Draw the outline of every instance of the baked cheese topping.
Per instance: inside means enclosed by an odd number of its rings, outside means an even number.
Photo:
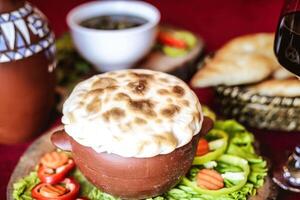
[[[97,152],[104,152],[116,154],[125,157],[135,157],[139,158],[152,157],[161,154],[167,154],[184,145],[190,142],[193,136],[199,133],[202,125],[203,118],[200,104],[197,97],[191,89],[181,80],[173,76],[161,72],[139,69],[134,69],[130,70],[122,70],[96,75],[78,84],[64,104],[62,121],[65,127],[65,131],[79,143],[92,148]]]

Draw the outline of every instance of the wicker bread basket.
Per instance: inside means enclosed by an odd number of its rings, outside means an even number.
[[[228,118],[233,118],[246,125],[257,128],[264,129],[272,130],[293,131],[300,131],[300,97],[272,97],[255,94],[244,87],[240,86],[227,87],[223,86],[219,86],[215,88],[217,98],[217,102],[220,108],[220,113]]]

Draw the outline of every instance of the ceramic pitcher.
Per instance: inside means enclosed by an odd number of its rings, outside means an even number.
[[[38,9],[28,2],[21,0],[0,0],[0,143],[14,143],[24,141],[43,129],[49,118],[54,99],[54,76],[53,71],[55,67],[54,55],[55,51],[54,40],[54,35],[49,26],[46,18]]]

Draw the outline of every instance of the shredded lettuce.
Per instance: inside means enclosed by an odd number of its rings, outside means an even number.
[[[245,127],[234,120],[224,120],[226,121],[218,120],[220,121],[216,121],[214,125],[214,128],[219,130],[223,130],[229,134],[229,135],[233,135],[239,132],[241,132],[245,131]]]
[[[99,190],[88,181],[86,179],[81,173],[78,169],[77,169],[73,171],[72,175],[79,183],[80,184],[81,196],[86,197],[92,200],[113,200],[121,200],[118,198],[116,198],[106,193],[102,192]]]
[[[225,153],[233,155],[247,160],[250,170],[246,183],[239,189],[228,194],[215,196],[196,192],[193,188],[185,185],[181,182],[175,187],[159,197],[149,198],[146,200],[246,200],[251,195],[255,195],[257,188],[261,187],[264,183],[264,180],[267,174],[267,162],[262,157],[257,155],[253,146],[254,138],[253,134],[249,132],[240,124],[233,120],[227,120],[225,121],[216,121],[213,131],[210,133],[215,133],[217,131],[223,131],[228,135],[229,139]],[[120,198],[116,198],[99,190],[85,179],[78,169],[77,169],[72,172],[72,176],[81,184],[81,196],[89,198],[91,200],[120,200]],[[40,182],[35,171],[27,176],[15,183],[14,186],[13,197],[17,200],[34,200],[31,196],[31,189]],[[212,162],[216,162],[215,170],[216,170],[223,174],[234,173],[240,173],[245,171],[240,167],[218,159]],[[199,170],[205,167],[203,164],[202,165],[192,166],[187,175],[186,176],[189,180],[194,181]],[[229,178],[225,178],[224,183],[227,188],[233,187],[240,182]],[[214,134],[210,135],[214,138]]]
[[[264,184],[264,180],[267,175],[267,162],[260,156],[256,154],[253,144],[254,138],[253,134],[249,132],[241,125],[237,122],[233,120],[228,120],[224,121],[216,121],[214,129],[222,130],[229,134],[230,139],[228,144],[227,153],[239,156],[249,161],[250,169],[250,173],[248,177],[248,183],[252,183],[255,189],[260,187]]]
[[[35,172],[32,172],[27,176],[22,179],[21,179],[13,185],[13,198],[16,200],[30,200],[34,199],[31,197],[31,191],[35,185],[36,185],[40,182],[37,175],[37,172],[33,171]]]

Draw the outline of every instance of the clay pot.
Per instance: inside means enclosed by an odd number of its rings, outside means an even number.
[[[170,153],[149,158],[127,158],[112,154],[95,152],[92,148],[81,145],[69,136],[62,130],[54,133],[51,138],[53,144],[59,148],[67,151],[71,151],[76,164],[85,177],[99,189],[112,195],[126,199],[142,199],[157,196],[167,191],[178,183],[181,177],[187,173],[192,163],[200,134],[194,136],[191,142],[181,147]]]
[[[50,29],[47,20],[43,14],[29,3],[21,0],[17,1],[13,0],[0,0],[0,97],[0,143],[12,143],[21,142],[29,138],[42,129],[47,122],[54,100],[54,77],[53,70],[55,66],[54,61],[54,35]]]

